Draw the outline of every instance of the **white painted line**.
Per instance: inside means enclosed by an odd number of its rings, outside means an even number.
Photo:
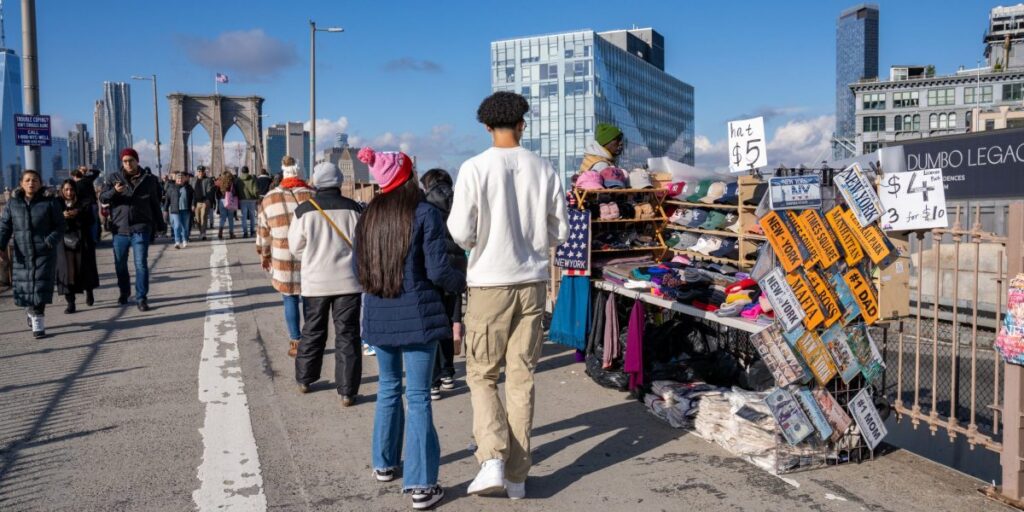
[[[228,264],[226,247],[223,242],[213,242],[210,260],[211,282],[207,297],[208,311],[205,320],[204,338],[198,374],[198,400],[205,405],[204,424],[200,431],[204,447],[203,459],[196,474],[202,485],[193,494],[193,499],[200,511],[230,510],[265,511],[267,507],[260,465],[241,373],[240,357],[237,344],[238,338],[231,294],[232,281]]]
[[[849,501],[845,498],[831,493],[826,493],[824,497],[828,500],[842,501],[844,502]]]

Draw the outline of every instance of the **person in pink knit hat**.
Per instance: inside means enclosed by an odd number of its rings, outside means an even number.
[[[379,370],[379,381],[371,451],[374,478],[387,483],[395,478],[398,465],[402,463],[403,491],[412,494],[413,509],[428,509],[443,498],[445,490],[439,485],[440,445],[433,421],[430,391],[439,341],[453,339],[453,329],[443,303],[444,293],[459,294],[465,289],[465,273],[452,265],[447,253],[447,234],[441,210],[427,202],[415,178],[411,159],[401,152],[378,152],[364,147],[357,157],[369,166],[370,173],[381,186],[382,193],[373,199],[360,219],[355,238],[357,277],[365,293],[364,300],[362,336],[376,351]],[[407,410],[402,410],[402,378],[405,373]],[[403,436],[406,441],[403,458]]]

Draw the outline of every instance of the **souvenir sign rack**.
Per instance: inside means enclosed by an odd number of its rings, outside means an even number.
[[[878,181],[873,172],[855,165],[843,170],[803,170],[820,175],[824,193],[819,209],[766,210],[743,204],[760,180],[752,175],[740,178],[740,205],[731,207],[742,213],[740,222],[756,222],[767,234],[750,242],[768,241],[750,272],[774,308],[776,317],[771,326],[742,318],[725,317],[664,298],[598,280],[593,286],[674,312],[696,317],[717,327],[720,336],[735,340],[748,353],[752,347],[771,370],[776,386],[766,400],[779,429],[774,470],[778,474],[874,458],[874,451],[887,433],[875,399],[884,375],[884,360],[868,328],[899,313],[884,306],[885,286],[905,289],[905,282],[893,270],[905,250],[899,235],[882,232],[882,210],[878,196]],[[712,207],[670,200],[666,203],[679,206]]]

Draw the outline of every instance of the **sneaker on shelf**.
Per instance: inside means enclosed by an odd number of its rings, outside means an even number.
[[[430,390],[430,399],[433,400],[440,400],[442,397],[441,392],[441,388],[439,387],[434,387],[432,386]]]
[[[388,468],[384,469],[374,469],[372,474],[376,481],[381,482],[390,482],[394,480],[396,476],[396,472],[395,468]]]
[[[425,510],[431,508],[442,500],[444,496],[444,489],[438,485],[436,485],[428,489],[421,489],[412,493],[412,505],[414,510]]]
[[[525,498],[526,494],[525,481],[520,483],[514,483],[507,480],[504,482],[508,498],[515,500],[521,499]]]
[[[477,475],[467,489],[468,494],[485,494],[497,492],[504,489],[504,461],[500,459],[488,459],[481,464],[481,468]]]
[[[441,390],[451,390],[455,388],[455,380],[451,377],[441,377],[441,387],[440,385]]]

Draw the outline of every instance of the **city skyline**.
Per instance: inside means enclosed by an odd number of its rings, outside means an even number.
[[[345,27],[346,33],[318,38],[318,150],[329,146],[338,131],[349,131],[354,147],[370,144],[383,149],[405,149],[419,156],[422,165],[454,167],[489,143],[486,134],[473,118],[477,104],[489,91],[488,46],[491,41],[586,28],[602,31],[637,25],[653,27],[666,37],[666,71],[696,87],[695,148],[698,166],[725,166],[725,122],[752,114],[766,115],[770,163],[813,157],[827,143],[834,124],[834,42],[836,17],[855,2],[795,2],[783,7],[749,3],[738,10],[715,5],[657,6],[626,15],[608,15],[619,4],[568,2],[553,5],[527,2],[497,17],[486,7],[466,1],[429,7],[430,15],[444,23],[426,26],[415,21],[426,15],[427,6],[397,4],[409,15],[398,21],[374,4],[356,3],[341,10],[323,1],[298,12],[267,2],[219,4],[213,12],[206,3],[157,4],[145,12],[121,9],[125,24],[147,28],[136,32],[132,44],[101,38],[72,38],[78,27],[102,22],[103,13],[130,4],[111,1],[98,10],[95,6],[39,4],[41,111],[54,116],[54,133],[64,137],[76,122],[88,122],[96,87],[104,81],[127,81],[132,74],[159,74],[161,120],[168,120],[166,95],[172,92],[212,92],[214,72],[229,74],[232,82],[221,85],[221,95],[258,94],[267,97],[265,126],[287,121],[308,121],[308,18]],[[894,63],[926,60],[943,73],[976,63],[984,22],[993,4],[948,3],[941,9],[920,10],[911,5],[880,1],[880,70]],[[153,156],[152,110],[143,97],[132,110],[134,138],[143,155]],[[20,12],[10,6],[5,13],[9,45],[20,53]],[[105,56],[97,61],[72,58],[66,48],[73,44],[82,53]],[[227,146],[242,140],[234,129],[226,135]],[[722,29],[721,18],[744,30]],[[911,16],[921,23],[897,24]],[[541,18],[529,14],[539,9],[547,14]]]

